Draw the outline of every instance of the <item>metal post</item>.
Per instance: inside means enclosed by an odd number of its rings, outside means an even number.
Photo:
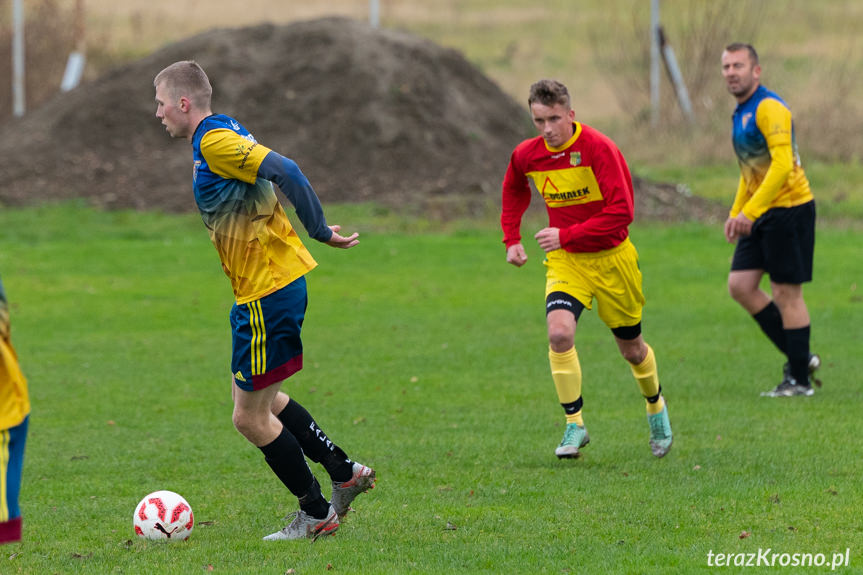
[[[23,0],[13,0],[13,35],[12,56],[13,76],[12,80],[13,100],[13,112],[14,116],[19,117],[23,116],[25,112],[25,87],[24,83],[25,73],[24,42],[24,19]]]
[[[378,28],[380,24],[380,17],[379,0],[370,0],[369,11],[369,17],[370,25],[374,28]]]
[[[660,11],[660,0],[651,0],[651,17],[650,32],[651,36],[650,47],[651,52],[650,57],[650,88],[651,110],[651,123],[654,127],[658,126],[660,119],[660,43],[659,37],[660,19],[659,15]]]
[[[60,86],[61,91],[66,92],[71,90],[78,86],[82,78],[85,65],[85,50],[86,46],[85,35],[85,11],[84,0],[76,0],[75,7],[75,26],[74,30],[75,38],[73,51],[69,55],[66,68]]]
[[[660,46],[662,55],[671,81],[674,87],[678,102],[686,118],[690,123],[694,123],[694,117],[687,89],[681,72],[678,65],[674,51],[664,34],[664,31],[661,26],[659,30]]]

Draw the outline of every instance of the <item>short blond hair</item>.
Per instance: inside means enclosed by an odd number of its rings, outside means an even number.
[[[174,62],[158,73],[153,82],[154,87],[164,84],[165,88],[174,100],[186,96],[196,108],[210,109],[212,94],[212,87],[206,74],[199,64],[191,60]]]

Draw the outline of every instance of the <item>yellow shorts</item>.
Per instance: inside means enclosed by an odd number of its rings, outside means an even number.
[[[628,237],[617,246],[608,250],[590,253],[574,253],[560,249],[547,253],[544,264],[547,268],[546,297],[553,292],[563,292],[575,298],[588,309],[592,309],[592,300],[596,298],[598,315],[610,329],[633,326],[640,322],[645,301],[642,291],[642,277],[638,264],[638,252]]]

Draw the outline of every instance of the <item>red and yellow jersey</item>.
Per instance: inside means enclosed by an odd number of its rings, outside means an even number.
[[[0,430],[10,429],[22,423],[30,411],[30,405],[26,379],[20,369],[16,353],[11,343],[11,338],[8,306],[2,283],[0,281]]]
[[[242,304],[259,299],[276,291],[312,270],[317,264],[292,227],[270,181],[258,177],[258,169],[270,150],[256,142],[250,133],[234,119],[223,115],[214,115],[203,119],[193,136],[194,172],[194,194],[199,211],[221,260],[223,269],[231,281],[237,303]]]
[[[504,243],[508,247],[521,241],[520,228],[522,217],[530,202],[532,193],[528,181],[529,177],[546,204],[550,227],[559,228],[562,247],[569,252],[597,252],[615,247],[628,237],[628,225],[632,222],[634,212],[632,179],[623,155],[609,138],[597,130],[580,123],[574,123],[574,135],[560,148],[550,148],[540,136],[522,142],[513,152],[503,183],[501,224],[504,232]]]
[[[741,176],[730,216],[735,218],[741,211],[750,220],[756,220],[768,210],[775,207],[793,207],[814,200],[808,181],[801,165],[794,134],[791,111],[777,94],[760,85],[750,98],[736,107],[732,118],[733,126],[732,141],[741,171]]]

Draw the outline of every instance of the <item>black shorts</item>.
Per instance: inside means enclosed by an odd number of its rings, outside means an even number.
[[[800,284],[812,281],[813,260],[815,237],[815,202],[811,201],[805,204],[788,208],[773,208],[764,213],[753,225],[751,234],[740,238],[737,243],[731,266],[731,271],[752,270],[765,270],[773,283]]]

